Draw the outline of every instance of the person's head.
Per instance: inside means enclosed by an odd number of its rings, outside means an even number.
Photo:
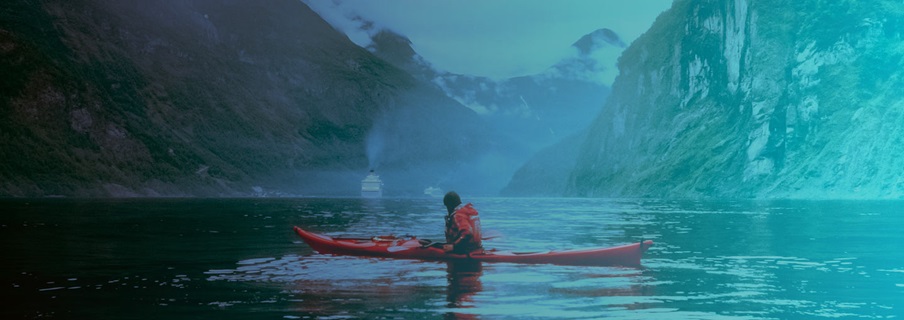
[[[443,199],[443,203],[446,207],[449,213],[453,212],[453,211],[457,206],[461,204],[461,200],[459,195],[455,192],[453,191],[449,191],[451,192],[446,193]]]

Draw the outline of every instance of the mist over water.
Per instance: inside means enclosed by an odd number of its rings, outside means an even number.
[[[372,125],[364,137],[363,146],[367,161],[367,168],[349,168],[353,173],[359,175],[358,182],[372,169],[379,175],[384,184],[383,197],[400,197],[423,196],[427,187],[438,187],[444,191],[455,190],[474,196],[495,196],[509,181],[514,172],[529,156],[529,152],[518,143],[506,137],[506,133],[468,111],[447,112],[456,108],[464,109],[453,105],[439,108],[443,103],[453,103],[449,101],[438,101],[419,96],[415,105],[387,111],[372,120]],[[358,193],[345,193],[350,196]]]
[[[379,169],[382,160],[385,143],[385,119],[381,118],[375,121],[373,126],[367,135],[365,141],[366,153],[369,163],[369,169],[374,170]]]

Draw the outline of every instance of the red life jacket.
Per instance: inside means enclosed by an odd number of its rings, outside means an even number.
[[[455,244],[454,249],[455,252],[466,253],[482,248],[481,234],[480,229],[480,222],[477,210],[473,208],[472,203],[458,206],[452,214],[446,217],[446,230],[445,234],[447,243]]]

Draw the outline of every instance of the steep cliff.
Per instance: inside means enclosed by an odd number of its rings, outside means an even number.
[[[127,1],[19,1],[6,1],[0,7],[0,135],[0,196],[192,196],[249,195],[255,193],[316,194],[356,194],[361,177],[375,164],[384,172],[398,172],[401,177],[387,194],[420,191],[437,177],[408,174],[411,168],[444,168],[442,175],[487,174],[465,169],[502,144],[476,114],[437,90],[353,44],[298,0],[254,2],[225,0]],[[381,159],[368,159],[368,137],[381,143],[370,152]]]
[[[632,44],[619,59],[620,74],[604,107],[584,142],[564,194],[601,197],[714,197],[799,198],[888,198],[904,196],[904,158],[898,156],[904,152],[904,93],[896,89],[902,86],[904,7],[894,1],[678,1],[657,19],[652,28]]]

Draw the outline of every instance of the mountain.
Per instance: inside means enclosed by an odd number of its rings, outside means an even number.
[[[383,176],[387,195],[418,193],[438,180],[474,193],[491,193],[504,182],[494,182],[475,187],[472,181],[505,181],[493,164],[509,156],[511,141],[496,138],[500,135],[473,112],[435,88],[352,43],[301,2],[289,0],[254,2],[231,0],[75,1],[51,0],[38,1],[18,0],[0,4],[0,133],[0,196],[242,196],[266,194],[321,195],[355,195],[367,170],[375,167]]]
[[[541,74],[498,80],[477,76],[456,74],[439,70],[415,52],[409,39],[390,30],[383,29],[376,33],[367,49],[387,61],[422,80],[431,82],[440,88],[450,97],[476,111],[480,116],[500,130],[535,151],[561,140],[587,126],[599,109],[609,92],[609,85],[617,72],[613,63],[626,46],[616,33],[608,29],[600,29],[584,36],[572,45],[573,55],[550,67]]]
[[[693,198],[708,197],[745,198],[898,198],[904,196],[904,179],[899,171],[904,165],[904,131],[904,92],[895,89],[904,86],[902,35],[904,28],[904,7],[893,1],[846,2],[828,1],[701,1],[677,0],[669,11],[660,15],[651,28],[625,50],[618,63],[620,74],[614,83],[609,98],[584,139],[566,188],[559,193],[572,196]],[[537,170],[521,175],[540,176]]]

